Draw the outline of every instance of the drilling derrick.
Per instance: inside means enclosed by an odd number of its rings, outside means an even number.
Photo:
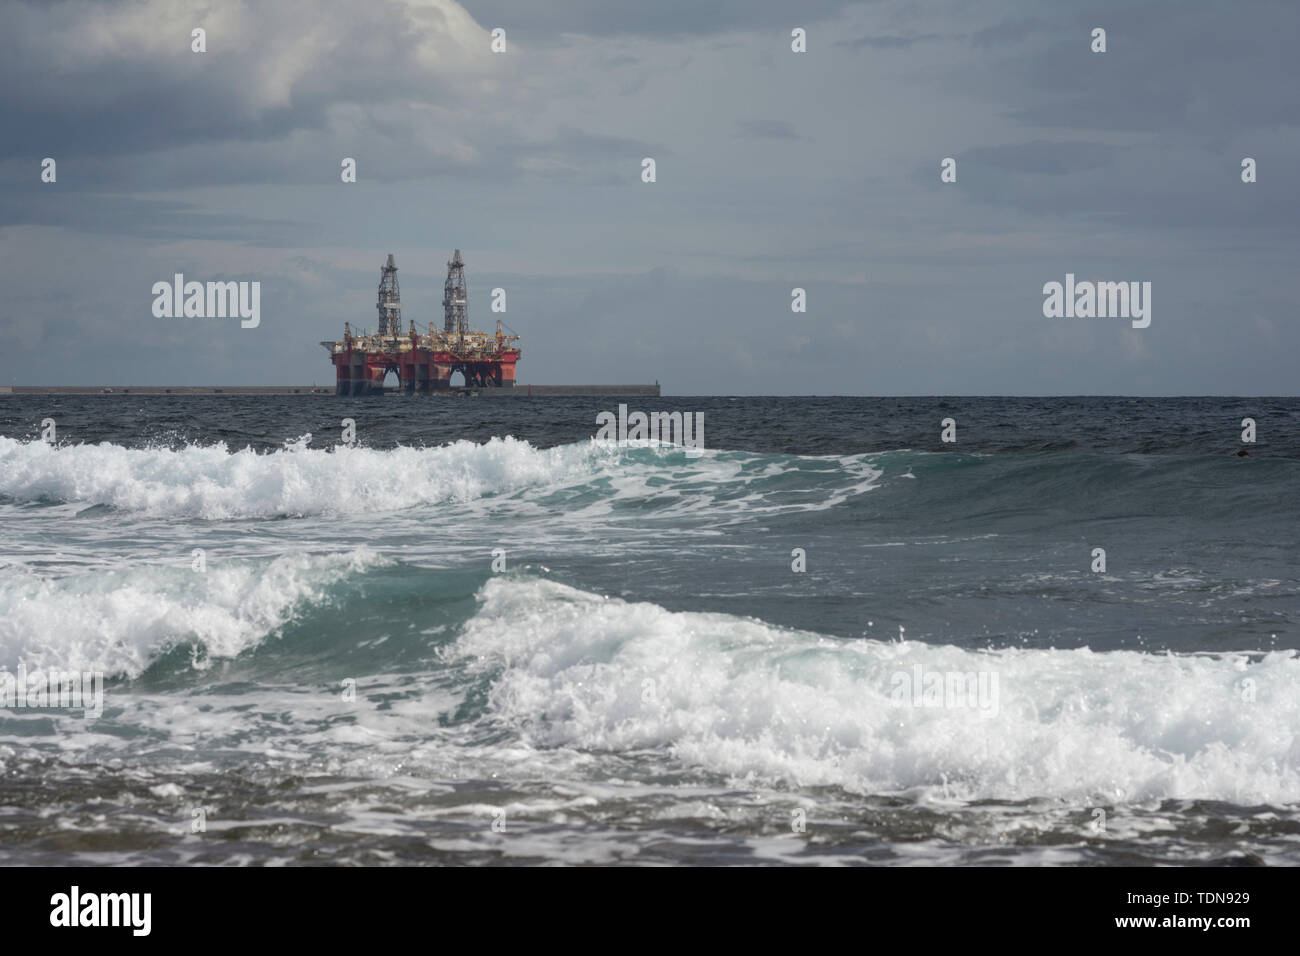
[[[329,351],[336,370],[336,395],[384,395],[384,379],[390,371],[397,375],[400,392],[407,394],[449,393],[453,374],[462,373],[465,388],[512,388],[515,384],[515,366],[522,353],[516,344],[519,335],[503,333],[500,320],[494,333],[472,330],[468,327],[467,289],[460,250],[456,250],[449,264],[444,291],[444,330],[436,333],[431,324],[427,335],[418,334],[413,321],[407,334],[401,330],[401,306],[394,258],[391,253],[382,267],[378,296],[379,332],[354,334],[347,322],[343,340],[320,342]]]
[[[467,313],[467,288],[464,273],[464,266],[459,249],[456,249],[452,260],[448,262],[448,272],[444,290],[444,333],[454,333],[461,335],[468,330]]]
[[[381,266],[381,279],[378,291],[378,333],[381,338],[395,337],[400,334],[400,294],[396,274],[397,270],[393,254],[389,253],[385,265]]]

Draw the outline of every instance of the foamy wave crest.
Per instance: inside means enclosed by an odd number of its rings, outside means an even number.
[[[180,448],[128,448],[111,444],[60,446],[0,437],[0,495],[14,500],[72,502],[107,506],[156,516],[219,519],[340,514],[397,510],[421,504],[471,499],[589,475],[618,451],[590,443],[538,450],[525,441],[493,438],[484,444],[461,441],[435,448],[399,448],[383,450],[343,446],[327,450],[302,447],[302,443],[265,455],[247,449],[231,453],[224,444]]]
[[[210,519],[246,519],[391,512],[423,505],[511,497],[516,511],[530,513],[524,492],[544,515],[563,505],[582,517],[599,517],[619,508],[646,506],[665,519],[704,514],[721,521],[742,520],[771,513],[823,510],[876,487],[881,472],[866,456],[800,457],[707,450],[698,458],[688,458],[682,446],[643,443],[627,447],[595,439],[541,450],[522,440],[493,438],[481,444],[464,441],[433,448],[370,449],[362,447],[310,449],[303,438],[274,453],[231,452],[223,445],[133,449],[110,444],[59,446],[0,437],[0,499],[106,506],[151,516]],[[561,490],[564,494],[539,506],[536,499]]]
[[[114,573],[88,573],[50,580],[33,576],[0,579],[0,664],[14,671],[21,660],[27,667],[101,672],[136,677],[167,649],[190,642],[202,648],[202,660],[233,657],[253,647],[293,619],[300,607],[327,601],[331,586],[343,578],[390,562],[365,548],[338,555],[293,555],[266,561],[208,567],[202,574],[186,568],[152,567]]]
[[[670,612],[656,605],[608,599],[547,581],[492,579],[480,591],[481,608],[450,650],[466,667],[492,673],[491,706],[533,747],[623,752],[655,748],[693,765],[759,784],[836,785],[863,794],[923,790],[926,794],[964,799],[1054,798],[1086,805],[1176,798],[1278,803],[1300,801],[1300,660],[1292,651],[1255,655],[1152,655],[1123,651],[1012,649],[982,652],[920,643],[836,640],[721,614]],[[997,675],[995,707],[915,705],[899,698],[900,674],[915,675],[918,664],[924,673]]]

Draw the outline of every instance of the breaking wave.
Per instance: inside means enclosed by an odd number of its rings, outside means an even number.
[[[821,510],[871,487],[879,472],[861,456],[809,458],[712,451],[692,460],[680,446],[645,442],[629,448],[595,440],[542,449],[510,437],[479,443],[460,441],[433,448],[403,447],[381,450],[362,447],[310,448],[305,438],[281,451],[261,455],[249,449],[232,452],[223,444],[169,448],[129,448],[109,443],[63,446],[0,437],[0,501],[109,507],[156,517],[218,520],[363,514],[398,511],[422,505],[469,502],[530,492],[535,496],[570,489],[589,493],[579,504],[591,505],[598,499],[655,499],[671,516],[674,503],[696,511],[717,501],[719,491],[731,501],[727,510],[760,513],[772,505],[787,510]],[[779,479],[797,471],[817,482],[811,487],[783,487]],[[751,483],[767,483],[770,500],[764,501]]]
[[[911,642],[833,639],[725,614],[671,612],[656,605],[609,599],[549,581],[492,579],[481,590],[482,607],[451,650],[467,666],[491,673],[490,707],[532,747],[604,752],[663,751],[688,764],[756,783],[796,786],[836,786],[865,794],[926,789],[956,799],[1057,799],[1114,803],[1170,798],[1286,803],[1300,801],[1300,660],[1293,651],[1263,654],[1191,655],[1044,649],[969,650]],[[901,706],[892,699],[899,673],[912,674],[918,664],[924,671],[997,674],[996,708]]]
[[[1200,799],[1281,805],[1300,801],[1300,661],[1295,652],[1192,654],[1018,648],[979,650],[921,643],[834,638],[731,614],[668,610],[656,604],[609,598],[528,573],[497,575],[402,565],[364,548],[337,554],[298,555],[210,566],[204,575],[178,566],[86,573],[53,579],[21,574],[0,580],[0,665],[73,669],[137,678],[178,647],[187,648],[186,685],[201,682],[211,661],[241,658],[247,680],[316,679],[315,661],[347,655],[347,674],[418,672],[436,684],[440,697],[424,699],[424,721],[464,724],[467,741],[488,733],[515,757],[518,772],[536,776],[576,758],[633,754],[755,785],[780,788],[833,787],[860,794],[907,794],[954,800],[1056,800],[1079,806],[1167,799]],[[997,675],[990,701],[915,706],[895,699],[900,674],[911,675],[921,673]],[[270,640],[283,650],[279,659],[253,655]]]
[[[188,567],[148,567],[117,572],[80,574],[54,579],[25,575],[0,578],[0,666],[14,670],[21,661],[29,669],[39,668],[102,672],[111,676],[137,677],[163,653],[182,644],[193,647],[197,667],[214,658],[232,658],[250,649],[295,619],[305,606],[330,601],[333,587],[351,576],[391,562],[366,549],[335,555],[289,555],[268,561],[238,562],[197,573]]]

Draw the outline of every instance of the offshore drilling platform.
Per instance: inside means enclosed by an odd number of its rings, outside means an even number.
[[[497,320],[496,334],[468,329],[467,291],[461,254],[458,248],[449,264],[444,291],[444,327],[437,332],[430,322],[427,334],[418,334],[413,320],[408,331],[402,332],[400,296],[394,257],[390,252],[382,268],[378,294],[378,332],[353,334],[350,323],[345,323],[345,335],[342,341],[322,341],[336,369],[335,394],[349,396],[381,395],[385,393],[384,382],[389,371],[397,374],[399,391],[406,394],[449,393],[454,372],[463,374],[465,388],[514,388],[516,380],[516,364],[522,353],[515,344],[519,336],[503,334],[501,320]]]
[[[200,385],[146,386],[62,385],[46,386],[0,385],[0,396],[15,395],[270,395],[309,394],[313,395],[366,396],[387,394],[384,382],[389,371],[397,375],[399,393],[514,397],[545,396],[660,396],[660,385],[613,384],[537,385],[516,386],[516,365],[521,355],[515,333],[505,334],[498,319],[495,333],[469,330],[465,274],[460,249],[449,262],[444,292],[444,323],[441,332],[429,325],[427,334],[418,334],[413,321],[403,333],[397,267],[391,252],[382,266],[378,295],[378,331],[354,333],[348,322],[342,341],[321,341],[335,368],[335,386],[250,385]],[[452,387],[452,375],[461,372],[465,385]]]

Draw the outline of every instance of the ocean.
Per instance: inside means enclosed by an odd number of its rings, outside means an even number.
[[[0,397],[0,682],[0,715],[0,856],[9,864],[1211,864],[1300,864],[1300,398],[635,398],[632,410],[703,413],[706,449],[697,457],[672,444],[595,442],[596,416],[619,402],[598,398],[109,397]],[[18,673],[101,675],[102,711],[20,701]],[[1242,444],[1244,418],[1256,421],[1257,441]],[[355,444],[342,445],[343,419],[355,421]],[[941,441],[942,420],[953,419],[956,442]]]

